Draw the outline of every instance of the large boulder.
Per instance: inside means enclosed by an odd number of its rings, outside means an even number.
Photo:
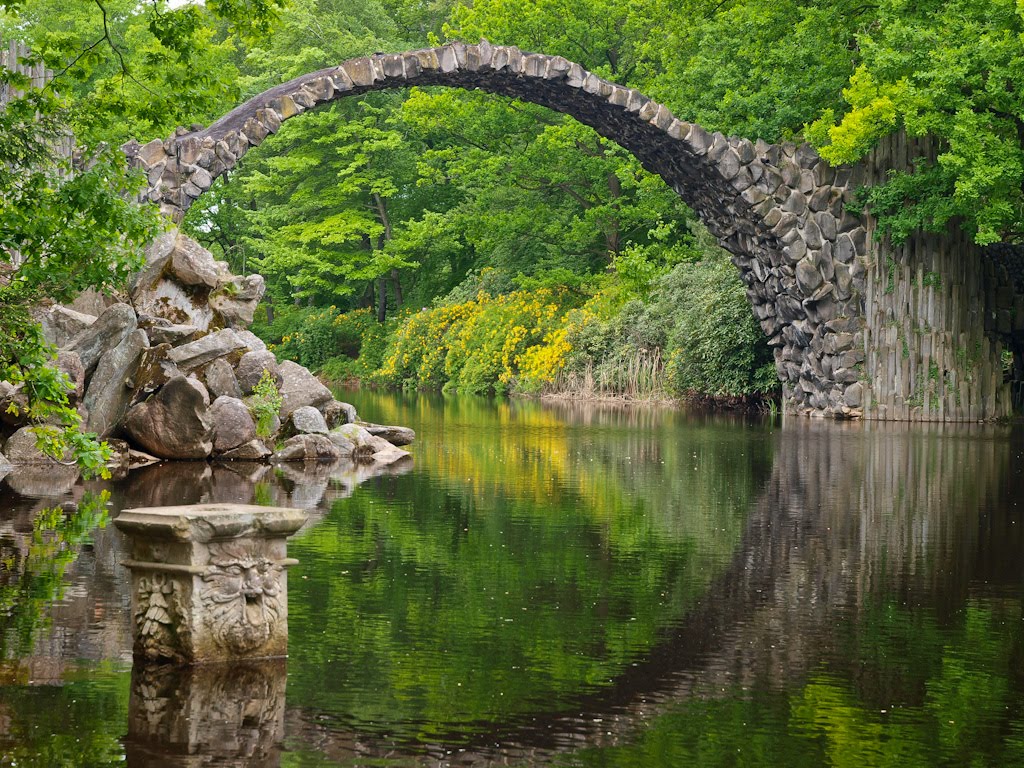
[[[96,321],[97,317],[73,310],[61,305],[55,305],[38,314],[37,318],[40,323],[45,340],[50,344],[58,348],[64,347],[77,335],[89,327]]]
[[[245,342],[249,350],[263,351],[267,349],[266,343],[252,332],[248,330],[243,329],[237,331],[238,336]]]
[[[283,462],[287,461],[334,460],[342,457],[339,449],[326,435],[316,434],[300,434],[289,439],[272,455],[271,460]]]
[[[245,344],[232,329],[223,329],[191,342],[175,347],[168,352],[167,356],[181,371],[186,372],[190,371],[214,360],[246,348]]]
[[[335,400],[322,407],[323,414],[329,428],[332,429],[338,426],[350,423],[354,423],[358,421],[356,409],[351,404]]]
[[[28,423],[28,399],[25,393],[23,384],[15,384],[5,381],[0,381],[0,423],[10,428],[16,428],[24,426]]]
[[[80,402],[85,393],[85,370],[80,356],[77,352],[66,350],[60,350],[57,355],[57,368],[67,376],[72,388],[68,394],[69,404],[74,405]]]
[[[233,369],[228,361],[222,357],[211,362],[206,368],[204,374],[205,383],[211,395],[215,398],[225,396],[239,399],[243,396]]]
[[[314,406],[300,406],[290,414],[284,428],[288,434],[327,434],[328,428],[324,417]]]
[[[132,441],[153,455],[168,459],[202,459],[210,455],[213,449],[213,430],[209,412],[210,400],[206,388],[197,380],[179,375],[171,379],[151,399],[133,406],[128,412],[125,422],[125,428]]]
[[[138,326],[137,317],[133,308],[129,304],[117,303],[110,307],[100,315],[94,323],[80,332],[67,344],[66,349],[77,352],[83,365],[87,379],[91,377],[101,357],[121,344]]]
[[[415,440],[415,432],[410,428],[398,426],[389,426],[370,424],[364,424],[362,425],[371,435],[383,438],[395,446],[402,446],[410,444]]]
[[[233,449],[223,452],[216,457],[221,460],[232,461],[261,461],[272,455],[272,451],[258,438],[249,441]]]
[[[238,447],[255,439],[256,435],[256,426],[247,406],[239,399],[227,396],[219,396],[210,407],[210,417],[213,427],[213,450],[215,454],[220,454]]]
[[[37,435],[32,426],[25,426],[14,432],[7,440],[3,447],[3,452],[9,462],[14,465],[20,465],[43,464],[52,465],[57,463],[37,448]],[[73,463],[73,457],[68,453],[62,458],[66,462]]]
[[[232,277],[209,296],[209,305],[215,316],[215,322],[228,328],[243,329],[252,323],[255,310],[265,291],[265,284],[261,275],[254,275]]]
[[[284,422],[295,409],[305,405],[316,407],[323,406],[332,401],[333,397],[329,389],[318,380],[304,367],[294,362],[286,360],[279,364],[278,369],[282,379],[280,390],[283,401],[280,411],[281,418]]]
[[[166,343],[175,346],[191,341],[201,330],[196,326],[184,324],[175,324],[163,318],[144,316],[140,319],[140,326],[146,329],[151,341],[154,345]]]
[[[83,402],[88,414],[85,425],[86,431],[95,433],[106,438],[118,429],[127,411],[133,395],[132,383],[144,350],[148,348],[148,341],[145,331],[138,328],[126,336],[121,343],[106,353],[98,363],[86,389]]]
[[[283,379],[279,371],[277,362],[273,352],[265,350],[254,350],[244,353],[235,368],[235,375],[243,395],[250,395],[262,377],[264,371],[268,371],[279,388],[283,383]]]

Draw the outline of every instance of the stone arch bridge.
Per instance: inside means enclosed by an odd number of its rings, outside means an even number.
[[[809,145],[756,143],[722,135],[676,118],[666,107],[629,88],[602,79],[569,60],[481,42],[477,45],[455,43],[431,49],[359,58],[291,80],[250,99],[208,127],[179,128],[169,139],[124,145],[130,163],[145,172],[149,184],[142,195],[177,223],[210,185],[288,119],[336,99],[378,90],[419,85],[479,89],[543,105],[576,118],[633,153],[647,170],[659,175],[687,202],[729,252],[744,281],[753,311],[773,348],[787,413],[826,417],[924,421],[962,421],[1008,416],[1024,372],[1024,285],[1013,285],[1014,265],[985,256],[960,233],[919,237],[898,248],[874,241],[874,222],[846,210],[856,186],[883,178],[888,169],[909,167],[911,158],[932,149],[895,137],[857,167],[831,167]],[[1016,376],[1007,373],[1007,361],[1015,358]]]

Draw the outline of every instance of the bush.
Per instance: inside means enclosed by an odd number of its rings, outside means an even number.
[[[650,311],[672,319],[666,339],[666,371],[670,387],[677,393],[732,397],[765,394],[778,389],[778,383],[771,351],[754,317],[735,268],[724,255],[691,265],[681,264],[659,282]]]

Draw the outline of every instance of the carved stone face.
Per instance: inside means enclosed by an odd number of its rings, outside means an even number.
[[[274,634],[282,614],[280,598],[282,589],[281,578],[283,569],[270,558],[262,542],[249,540],[210,545],[210,566],[202,578],[206,585],[202,595],[206,622],[215,640],[225,648],[240,653],[248,653],[260,647]]]

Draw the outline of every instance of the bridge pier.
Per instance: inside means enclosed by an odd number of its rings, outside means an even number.
[[[999,419],[1010,416],[1014,408],[1014,386],[1020,387],[1020,348],[1024,339],[1024,285],[1014,282],[1014,250],[1002,255],[979,247],[955,225],[942,234],[918,232],[898,247],[886,239],[875,241],[876,223],[871,216],[866,218],[870,249],[864,259],[867,275],[863,300],[864,418],[889,421],[940,421],[957,422]],[[890,169],[910,169],[913,157],[936,155],[929,140],[910,140],[898,134],[885,139],[860,167],[856,183],[880,183]]]

